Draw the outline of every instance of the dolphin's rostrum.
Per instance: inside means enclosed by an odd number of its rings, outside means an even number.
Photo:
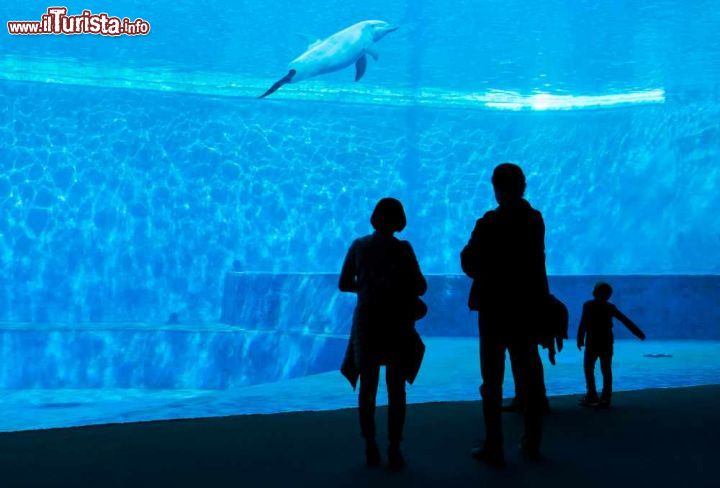
[[[375,20],[369,20],[357,23],[323,40],[318,40],[308,46],[306,51],[290,63],[288,73],[274,84],[259,98],[263,98],[271,94],[285,84],[294,83],[322,74],[337,71],[353,64],[356,65],[355,81],[359,81],[365,73],[367,65],[367,54],[377,60],[378,56],[373,50],[373,45],[390,32],[395,31],[398,27],[383,21]]]

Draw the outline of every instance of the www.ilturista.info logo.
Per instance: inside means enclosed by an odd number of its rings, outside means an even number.
[[[147,35],[150,31],[150,23],[139,17],[133,21],[126,17],[122,18],[110,16],[106,13],[95,14],[88,10],[84,10],[78,15],[67,15],[68,11],[67,7],[50,7],[42,16],[40,21],[7,21],[9,35],[16,35],[66,35],[89,34],[108,36],[135,35]]]

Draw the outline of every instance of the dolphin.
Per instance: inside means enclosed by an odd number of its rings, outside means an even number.
[[[355,63],[356,69],[355,81],[359,81],[365,73],[367,65],[367,55],[372,56],[376,61],[379,57],[373,49],[374,45],[387,34],[399,28],[384,21],[374,20],[367,20],[355,24],[330,36],[323,40],[317,40],[309,45],[306,51],[290,63],[288,73],[274,84],[263,94],[257,98],[263,98],[273,93],[285,84],[298,82],[315,76],[340,70]]]

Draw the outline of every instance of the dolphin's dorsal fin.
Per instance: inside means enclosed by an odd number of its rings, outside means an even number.
[[[355,80],[356,82],[360,80],[363,76],[366,70],[367,64],[367,58],[365,55],[361,55],[356,62],[356,73]]]
[[[302,39],[307,45],[307,49],[310,49],[314,47],[319,43],[323,41],[322,40],[316,37],[308,35],[309,34],[299,33],[299,32],[295,34]]]

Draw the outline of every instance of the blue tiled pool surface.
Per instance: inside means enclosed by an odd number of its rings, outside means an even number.
[[[405,203],[409,224],[402,237],[412,242],[425,273],[460,273],[458,255],[478,217],[494,204],[489,179],[494,164],[509,159],[519,162],[528,174],[529,198],[545,216],[548,270],[553,274],[719,274],[720,220],[713,218],[720,205],[720,170],[714,162],[720,159],[720,101],[678,95],[662,104],[588,110],[553,111],[459,110],[271,101],[259,106],[257,101],[157,92],[0,81],[0,279],[9,284],[0,288],[0,320],[30,322],[163,322],[174,311],[186,322],[209,322],[219,319],[224,273],[237,261],[242,270],[253,272],[336,272],[352,239],[369,231],[368,217],[378,198],[393,194]]]

